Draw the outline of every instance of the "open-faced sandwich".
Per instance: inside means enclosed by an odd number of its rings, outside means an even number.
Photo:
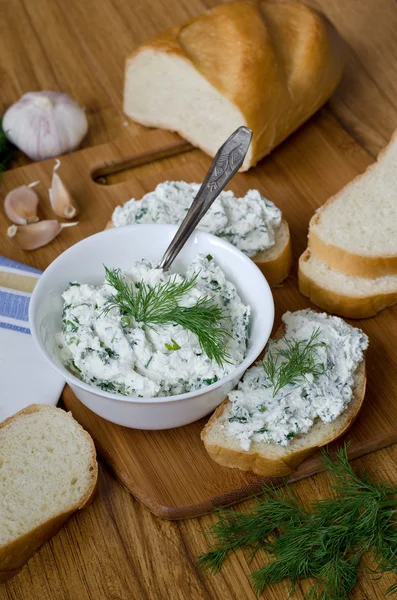
[[[291,313],[287,312],[283,317],[283,324],[274,340],[270,341],[261,360],[248,369],[238,386],[217,409],[202,432],[202,440],[211,458],[222,465],[252,471],[263,476],[282,476],[291,473],[301,461],[316,450],[340,436],[347,430],[357,415],[364,398],[366,382],[364,353],[368,345],[368,337],[359,329],[351,326],[341,319],[307,309]]]
[[[292,260],[289,227],[280,210],[275,204],[262,196],[258,190],[249,190],[243,198],[237,198],[231,190],[221,192],[205,216],[198,225],[198,229],[218,236],[228,241],[254,260],[265,276],[271,286],[279,284],[288,276]],[[199,183],[187,183],[183,181],[165,181],[157,186],[155,190],[148,193],[139,200],[131,199],[122,206],[118,206],[113,213],[112,220],[108,223],[107,228],[148,223],[181,224],[200,187]]]

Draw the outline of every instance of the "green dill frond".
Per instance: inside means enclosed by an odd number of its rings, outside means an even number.
[[[265,543],[268,538],[273,535],[275,528],[292,522],[299,523],[303,517],[303,513],[291,488],[277,489],[266,488],[265,497],[250,514],[231,510],[220,511],[219,521],[207,532],[214,538],[214,542],[209,551],[197,559],[198,564],[201,568],[209,570],[213,573],[218,572],[229,553],[239,548],[251,548],[251,559]]]
[[[397,583],[392,585],[386,590],[385,595],[388,596],[393,595],[397,593]]]
[[[126,282],[122,276],[119,269],[109,269],[104,265],[106,282],[116,290],[116,293],[112,294],[106,306],[103,310],[104,313],[107,313],[114,308],[118,308],[123,315],[131,314],[135,319],[137,301],[135,289],[133,285]]]
[[[273,397],[275,397],[282,388],[289,384],[295,384],[301,382],[309,375],[317,377],[325,373],[325,365],[317,361],[317,349],[324,346],[325,342],[316,342],[321,330],[316,328],[308,341],[299,341],[292,339],[285,339],[286,348],[277,349],[276,351],[270,349],[267,354],[262,363],[267,377],[273,387]],[[279,361],[280,357],[285,360]]]
[[[226,318],[222,309],[215,304],[211,298],[202,297],[198,300],[194,306],[190,307],[177,306],[168,314],[162,315],[162,320],[156,322],[173,322],[194,333],[197,337],[201,348],[210,359],[216,361],[220,366],[224,362],[228,363],[230,359],[230,355],[227,351],[225,345],[225,338],[231,335],[226,329],[219,327],[219,323]]]
[[[106,281],[115,290],[103,312],[108,312],[114,308],[118,308],[124,317],[132,318],[138,323],[142,323],[151,327],[161,324],[173,323],[179,325],[195,334],[202,350],[211,360],[215,360],[220,365],[229,361],[230,357],[225,344],[225,338],[231,335],[219,323],[228,317],[212,298],[204,297],[198,299],[195,305],[188,307],[180,306],[177,301],[195,286],[199,273],[178,282],[176,276],[165,282],[161,282],[152,287],[144,282],[128,283],[118,269],[109,269],[105,266]]]
[[[307,596],[307,600],[348,600],[350,593],[356,585],[357,581],[358,568],[362,558],[362,554],[353,555],[345,557],[342,555],[338,555],[332,560],[324,565],[318,574],[319,578],[308,591]]]
[[[347,459],[347,446],[345,445],[332,460],[328,453],[324,453],[324,463],[332,481],[335,497],[318,501],[307,511],[293,498],[290,512],[284,510],[283,497],[265,495],[250,514],[229,511],[233,516],[223,514],[210,532],[216,536],[216,541],[210,552],[200,557],[199,564],[214,571],[219,570],[228,553],[239,548],[249,548],[253,554],[261,547],[267,554],[266,564],[251,575],[252,584],[257,593],[262,593],[267,585],[288,579],[291,596],[297,584],[303,579],[309,578],[313,582],[306,595],[307,600],[347,600],[355,585],[363,556],[367,553],[372,557],[375,567],[371,572],[380,578],[386,571],[397,575],[397,489],[388,484],[372,482],[368,476],[360,477],[353,470]],[[397,583],[390,586],[386,593],[390,595],[397,592]]]
[[[357,497],[362,498],[364,493],[367,497],[371,497],[377,501],[385,500],[389,495],[397,493],[397,489],[390,485],[383,483],[379,484],[371,481],[366,472],[358,476],[353,469],[348,458],[348,450],[349,444],[345,444],[344,446],[338,449],[333,460],[327,449],[322,451],[322,460],[327,472],[331,479],[331,488],[336,494],[351,498]]]

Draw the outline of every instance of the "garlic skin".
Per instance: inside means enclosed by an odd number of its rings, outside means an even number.
[[[7,138],[30,158],[35,161],[52,158],[76,149],[86,134],[88,129],[87,119],[84,111],[74,100],[64,93],[51,91],[28,92],[17,102],[9,107],[3,118],[2,125]]]
[[[76,207],[73,204],[71,195],[61,179],[57,172],[61,164],[61,161],[57,159],[54,166],[51,187],[49,190],[49,196],[52,209],[57,216],[68,219],[74,218],[78,211]]]
[[[14,225],[10,226],[7,231],[7,236],[17,245],[24,250],[34,250],[43,246],[49,243],[60,233],[63,228],[77,225],[77,222],[71,223],[60,223],[56,220],[44,220],[33,224],[20,226]]]
[[[32,188],[41,182],[37,181],[27,185],[21,186],[10,191],[6,196],[4,202],[4,208],[7,216],[14,224],[23,225],[38,222],[37,209],[39,199],[36,193]]]

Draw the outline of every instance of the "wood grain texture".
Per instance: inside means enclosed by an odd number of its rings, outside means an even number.
[[[213,515],[180,522],[164,521],[154,517],[121,486],[106,469],[101,468],[99,494],[93,505],[69,521],[65,527],[31,559],[18,576],[0,587],[0,600],[136,600],[145,599],[252,600],[256,598],[249,585],[248,573],[261,564],[261,555],[250,566],[248,554],[240,553],[229,560],[220,575],[214,577],[198,572],[194,566],[194,557],[206,550],[207,541],[203,533],[214,520]],[[121,107],[123,56],[146,38],[215,4],[218,0],[136,0],[129,2],[122,0],[68,0],[67,4],[59,0],[0,0],[2,15],[0,26],[0,113],[23,93],[36,89],[52,88],[70,92],[83,105],[87,106],[90,131],[82,146],[87,147],[118,138],[125,127]],[[322,10],[338,27],[349,47],[345,78],[330,104],[333,113],[348,131],[374,156],[384,144],[397,124],[397,40],[396,36],[397,8],[393,0],[310,0],[310,4]],[[355,466],[375,477],[397,483],[397,445],[355,461]],[[384,598],[384,592],[393,581],[391,575],[378,582],[363,573],[352,596],[353,600],[375,600]],[[329,494],[326,476],[320,474],[293,486],[301,500],[309,502]],[[288,177],[288,186],[279,170],[272,180],[267,180],[269,197],[276,190],[287,190],[291,184],[304,195],[307,188],[306,180],[295,172]],[[268,588],[266,598],[272,600],[288,598],[284,585]],[[322,169],[332,169],[332,160],[328,158]],[[241,504],[242,511],[250,508],[251,500]],[[139,130],[138,126],[128,125],[133,133]],[[300,165],[306,158],[295,156]],[[25,159],[18,159],[17,164],[27,163]],[[354,150],[350,160],[356,160]]]

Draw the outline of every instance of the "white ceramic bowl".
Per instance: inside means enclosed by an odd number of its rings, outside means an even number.
[[[198,231],[194,232],[172,266],[171,270],[183,272],[198,253],[211,254],[225,273],[227,278],[235,284],[242,300],[251,306],[252,312],[250,321],[248,351],[246,358],[230,375],[203,389],[175,396],[148,398],[129,397],[107,392],[82,382],[65,368],[58,358],[54,336],[61,328],[62,299],[61,295],[71,281],[97,285],[104,282],[104,264],[110,268],[128,269],[134,261],[144,258],[157,263],[177,230],[176,226],[155,224],[116,228],[93,235],[74,245],[58,257],[44,272],[37,283],[30,302],[29,319],[33,339],[46,359],[65,379],[81,402],[98,415],[120,425],[141,429],[166,429],[188,424],[205,416],[218,406],[235,386],[245,371],[262,351],[270,335],[274,319],[274,306],[272,294],[265,278],[253,262],[232,245],[213,235]]]

